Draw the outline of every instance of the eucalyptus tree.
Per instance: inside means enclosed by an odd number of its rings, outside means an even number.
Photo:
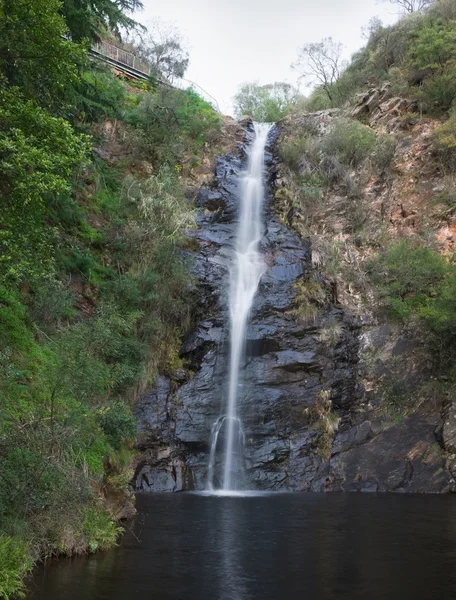
[[[64,17],[73,40],[80,41],[87,38],[90,42],[97,41],[105,32],[112,32],[120,37],[121,31],[128,31],[138,27],[138,23],[129,16],[135,11],[141,9],[143,5],[141,0],[63,0],[61,11]]]
[[[334,87],[339,78],[345,66],[342,57],[343,45],[329,37],[322,40],[316,43],[309,43],[302,46],[298,53],[298,58],[291,66],[300,74],[300,78],[306,80],[308,85],[316,84],[323,89],[330,101],[331,105],[335,105],[337,92]]]
[[[299,92],[295,87],[290,84],[282,82],[276,82],[272,84],[260,85],[257,83],[246,83],[241,86],[234,98],[235,115],[239,118],[244,115],[250,116],[255,120],[261,122],[274,122],[279,120],[291,112],[299,97]]]
[[[411,13],[420,12],[426,9],[432,4],[432,0],[380,0],[383,2],[388,2],[397,6],[403,12],[407,13]]]

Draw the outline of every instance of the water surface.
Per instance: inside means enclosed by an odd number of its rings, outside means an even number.
[[[456,498],[448,496],[368,495],[346,494],[283,494],[240,497],[187,494],[148,494],[137,496],[138,515],[131,532],[127,532],[118,548],[89,557],[54,561],[36,574],[29,598],[35,600],[126,600],[133,598],[151,600],[373,600],[448,600],[456,598]]]

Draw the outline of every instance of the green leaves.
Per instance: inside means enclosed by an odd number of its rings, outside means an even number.
[[[372,266],[373,281],[377,284],[382,301],[393,315],[400,319],[405,319],[415,316],[422,320],[433,333],[438,335],[440,342],[443,346],[453,344],[456,337],[456,266],[437,253],[424,246],[415,246],[408,241],[404,241],[390,247]]]
[[[64,105],[68,88],[78,82],[78,69],[86,60],[85,48],[72,42],[66,38],[67,30],[64,20],[59,14],[60,4],[59,0],[0,0],[0,73],[3,73],[10,85],[19,86],[27,98],[38,100],[42,106],[46,106],[54,112],[60,112]]]
[[[427,23],[412,35],[408,55],[414,67],[418,69],[427,69],[440,70],[456,58],[456,30],[452,25],[436,21]]]
[[[273,84],[265,85],[259,85],[256,83],[247,83],[241,86],[234,99],[235,112],[238,118],[247,115],[252,117],[255,121],[264,122],[274,122],[279,120],[291,112],[299,96],[299,91],[290,84],[278,82]]]
[[[21,539],[15,538],[0,534],[0,599],[9,600],[21,593],[25,589],[22,581],[25,576],[32,568],[32,561],[29,552],[28,544]]]
[[[102,34],[111,31],[119,35],[121,29],[128,30],[140,27],[128,14],[143,7],[141,0],[92,0],[89,2],[85,0],[63,0],[61,10],[70,31],[72,38],[77,41],[83,40],[85,37],[91,41],[98,40]]]
[[[369,127],[354,120],[346,119],[336,119],[333,127],[325,137],[322,143],[322,149],[328,156],[337,155],[343,164],[350,166],[357,166],[372,152],[376,145],[377,141],[377,137],[374,131]]]
[[[17,88],[6,88],[0,84],[0,198],[3,214],[3,226],[0,232],[0,273],[11,282],[42,277],[53,270],[53,248],[56,234],[46,222],[57,199],[70,193],[73,171],[81,168],[88,159],[88,154],[91,146],[89,137],[74,132],[70,124],[63,119],[52,117],[33,101],[25,100]],[[37,264],[36,254],[41,254],[42,260]]]

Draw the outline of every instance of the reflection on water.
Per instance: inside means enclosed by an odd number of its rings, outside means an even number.
[[[243,497],[210,496],[197,494],[158,495],[138,495],[137,502],[139,513],[132,532],[127,532],[119,548],[87,558],[54,561],[36,574],[29,598],[35,600],[127,600],[134,598],[153,600],[406,600],[449,600],[456,597],[456,499],[452,497],[335,494],[331,495],[250,495]]]

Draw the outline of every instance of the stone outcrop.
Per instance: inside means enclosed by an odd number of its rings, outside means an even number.
[[[389,82],[384,84],[381,88],[371,88],[366,92],[358,95],[355,99],[355,105],[351,111],[351,116],[357,118],[364,116],[367,117],[371,126],[384,127],[389,132],[393,132],[401,129],[401,119],[406,113],[417,109],[416,104],[400,97],[393,96],[391,92],[391,85]]]

